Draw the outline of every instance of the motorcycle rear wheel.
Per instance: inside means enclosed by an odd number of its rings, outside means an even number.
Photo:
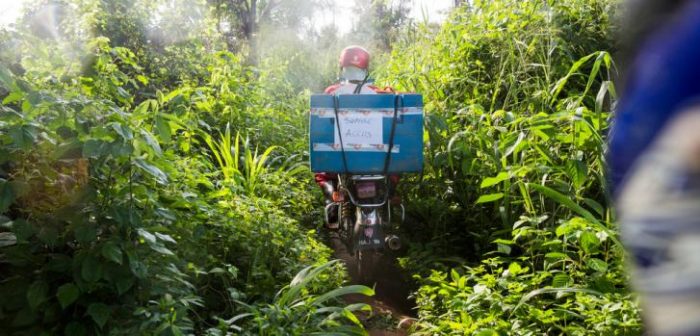
[[[375,265],[377,258],[377,251],[373,250],[358,250],[355,252],[356,264],[356,269],[359,281],[363,284],[371,285],[374,280]]]

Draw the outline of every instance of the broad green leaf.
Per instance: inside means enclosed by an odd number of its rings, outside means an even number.
[[[56,296],[62,308],[64,309],[76,301],[80,294],[78,287],[72,283],[68,283],[63,285],[58,288]]]
[[[102,256],[108,260],[112,261],[120,265],[122,264],[122,252],[118,245],[113,242],[106,242],[102,247],[101,252]]]
[[[495,243],[508,245],[512,245],[516,243],[511,239],[502,239],[498,238],[500,239],[496,239],[492,242]]]
[[[151,176],[155,177],[158,182],[162,184],[167,184],[168,178],[166,174],[161,170],[157,167],[148,163],[141,158],[133,159],[133,163]]]
[[[30,307],[35,311],[40,305],[46,301],[49,289],[49,287],[47,283],[43,281],[38,281],[30,285],[27,291],[26,297]]]
[[[107,153],[112,155],[115,157],[121,157],[130,156],[134,151],[134,147],[130,141],[128,142],[121,141],[117,142],[113,142],[109,144]]]
[[[164,234],[163,234],[156,232],[155,235],[158,239],[175,244],[177,243],[170,235]]]
[[[508,255],[511,253],[512,249],[513,248],[509,245],[504,244],[500,243],[497,243],[497,249],[499,253],[503,253]]]
[[[546,254],[545,257],[547,259],[558,260],[567,259],[570,257],[566,254],[561,252],[550,252]]]
[[[182,94],[183,90],[184,89],[177,89],[172,91],[163,97],[162,96],[161,103],[161,104],[165,104],[167,103],[174,98]]]
[[[183,336],[185,335],[181,329],[176,325],[175,325],[168,323],[168,325],[166,329],[163,331],[170,335],[175,336]]]
[[[133,257],[129,257],[129,265],[130,269],[135,276],[142,279],[146,277],[148,273],[147,270],[147,266],[142,262]]]
[[[146,77],[142,75],[138,75],[137,74],[136,79],[144,85],[147,85],[149,83],[149,79]]]
[[[123,294],[127,291],[133,286],[134,282],[134,278],[130,276],[121,276],[115,280],[118,294]]]
[[[568,286],[570,281],[570,277],[567,274],[563,273],[558,273],[554,275],[552,282],[552,287],[559,288],[563,288]]]
[[[4,66],[0,66],[0,83],[4,88],[9,89],[12,87],[13,81],[12,75],[10,71],[5,67]]]
[[[156,236],[153,234],[149,232],[144,229],[138,229],[137,232],[141,238],[142,238],[149,244],[155,244],[156,242]]]
[[[9,95],[2,100],[2,104],[6,105],[9,104],[16,102],[22,99],[25,96],[21,93],[23,92],[16,91],[9,94]]]
[[[599,245],[600,245],[600,241],[596,235],[592,232],[588,231],[584,231],[579,238],[579,241],[582,248],[586,253],[590,253],[595,252]]]
[[[114,123],[110,126],[115,130],[117,134],[121,136],[123,140],[127,141],[131,141],[133,138],[133,134],[131,130],[127,125],[123,125],[119,123]]]
[[[522,272],[522,268],[519,263],[514,262],[510,264],[508,268],[510,274],[514,276],[519,274]]]
[[[35,324],[38,318],[37,313],[31,308],[28,305],[23,308],[14,314],[14,318],[12,321],[12,326],[17,327],[21,327],[30,326]]]
[[[219,267],[215,267],[208,271],[207,273],[212,274],[226,274],[226,270],[223,270],[225,269]]]
[[[128,99],[131,96],[128,91],[121,87],[117,87],[117,95],[118,93],[119,97],[124,98],[124,100]]]
[[[509,179],[510,177],[509,173],[505,172],[501,172],[495,177],[489,177],[482,180],[480,187],[482,188],[486,188],[492,186]]]
[[[46,269],[53,272],[61,273],[65,273],[69,272],[72,268],[73,263],[73,259],[67,255],[61,254],[54,254],[50,260],[46,265]]]
[[[141,103],[134,109],[134,114],[139,115],[145,115],[148,111],[148,107],[150,106],[150,102],[149,101],[145,101]]]
[[[150,244],[149,246],[152,250],[164,255],[174,255],[174,253],[160,243],[155,243],[157,244]]]
[[[155,119],[156,127],[160,140],[165,143],[169,143],[171,141],[172,133],[171,128],[169,122],[159,115],[157,115]]]
[[[6,181],[7,180],[0,179],[0,213],[3,213],[7,211],[12,203],[15,201],[16,196],[11,184]]]
[[[12,228],[12,232],[15,234],[18,241],[24,241],[28,239],[34,235],[35,231],[33,225],[25,220],[20,218],[13,221]]]
[[[107,145],[102,141],[93,139],[90,139],[84,142],[83,149],[83,157],[88,158],[93,158],[98,157],[104,154],[106,149],[107,149]]]
[[[592,289],[594,289],[601,292],[609,292],[611,293],[616,291],[620,289],[616,289],[616,284],[614,283],[605,276],[604,275],[602,276],[598,276],[594,278]],[[614,281],[617,279],[613,280]]]
[[[102,266],[97,259],[93,255],[88,255],[83,259],[81,267],[81,275],[83,279],[89,282],[95,282],[99,280],[102,276]]]
[[[25,99],[22,103],[21,108],[22,112],[27,113],[28,113],[32,110],[34,106],[32,104],[29,99]]]
[[[556,237],[561,237],[567,235],[569,235],[575,232],[585,229],[589,227],[588,222],[584,219],[579,217],[575,217],[560,224],[555,230]]]
[[[451,280],[456,283],[460,278],[460,276],[458,272],[457,272],[454,268],[450,270],[450,272]]]
[[[57,228],[50,226],[40,226],[37,235],[40,241],[50,246],[54,246],[58,238],[59,233]]]
[[[161,217],[170,221],[176,221],[177,217],[175,213],[171,210],[166,208],[159,208],[155,209],[155,211],[156,215],[157,214]],[[209,182],[208,180],[200,180],[199,183],[202,183]],[[158,234],[157,234],[159,238],[160,238],[164,240],[168,240],[163,238]],[[175,242],[174,239],[173,242]],[[212,188],[213,190],[213,185]]]
[[[86,328],[81,324],[75,321],[71,321],[66,327],[64,331],[64,335],[79,336],[89,335],[88,334]]]
[[[141,134],[146,143],[153,151],[156,155],[157,156],[162,156],[162,150],[158,142],[155,138],[151,133],[144,129],[141,129]]]
[[[503,198],[505,194],[501,193],[494,193],[490,194],[482,195],[477,199],[476,204],[478,204],[487,203],[496,201]]]
[[[100,328],[104,327],[111,313],[111,309],[106,305],[102,303],[93,303],[88,306],[87,313]]]
[[[608,268],[608,264],[604,261],[597,258],[591,258],[586,261],[587,266],[592,270],[598,272],[606,272]]]
[[[482,329],[473,334],[476,336],[499,336],[499,333],[496,331],[492,329]]]
[[[16,126],[9,129],[8,133],[13,142],[13,144],[17,147],[25,150],[29,150],[33,146],[36,139],[35,131],[33,126],[28,125],[19,125],[21,126]]]
[[[97,231],[95,227],[92,223],[78,223],[74,229],[75,238],[78,242],[83,243],[89,243],[96,240],[97,235]]]

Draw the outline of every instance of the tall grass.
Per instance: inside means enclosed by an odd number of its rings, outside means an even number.
[[[634,334],[640,332],[639,314],[632,295],[627,291],[622,249],[619,244],[605,183],[605,137],[615,96],[612,30],[615,2],[611,0],[534,1],[497,0],[486,1],[476,0],[454,12],[437,33],[430,27],[413,27],[383,72],[389,85],[424,94],[426,114],[426,171],[421,177],[403,185],[410,213],[417,223],[412,229],[413,252],[404,264],[421,266],[412,270],[423,275],[417,295],[419,310],[418,334],[562,334]],[[445,257],[458,255],[470,263],[441,262]],[[606,308],[619,302],[614,311]]]
[[[311,284],[340,264],[340,260],[334,260],[318,266],[309,266],[303,269],[294,277],[290,283],[278,292],[273,303],[264,305],[250,305],[240,302],[247,311],[221,323],[225,328],[238,334],[247,335],[365,335],[368,335],[355,313],[359,311],[371,311],[371,307],[363,303],[337,305],[343,296],[352,294],[370,296],[374,295],[374,291],[370,288],[360,285],[351,285],[334,289],[324,293],[314,294]]]
[[[241,188],[248,196],[254,196],[260,184],[261,179],[268,171],[266,164],[270,158],[270,154],[275,150],[276,146],[269,147],[259,154],[257,147],[253,150],[249,140],[241,137],[238,131],[234,138],[228,125],[227,126],[224,133],[219,134],[219,141],[215,141],[209,134],[203,133],[202,135],[222,173],[224,182],[234,188]]]

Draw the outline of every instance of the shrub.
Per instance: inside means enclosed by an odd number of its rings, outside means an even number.
[[[403,263],[416,274],[419,320],[416,326],[418,334],[583,334],[594,331],[604,334],[640,334],[639,311],[633,295],[628,292],[623,266],[624,254],[619,243],[606,189],[604,153],[610,106],[616,97],[612,79],[615,69],[609,52],[614,51],[610,24],[616,3],[608,0],[544,1],[496,1],[474,1],[456,10],[438,30],[423,26],[408,31],[402,45],[392,53],[392,60],[383,71],[389,83],[403,90],[422,92],[425,96],[426,124],[426,172],[414,184],[404,185],[404,191],[416,199],[416,207],[409,202],[409,212],[418,222],[411,238],[415,246]],[[461,264],[455,255],[470,261]],[[433,254],[423,253],[427,247]]]

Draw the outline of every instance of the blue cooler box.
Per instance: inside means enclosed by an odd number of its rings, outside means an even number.
[[[393,147],[389,162],[388,173],[398,173],[421,172],[423,167],[423,109],[422,96],[417,94],[378,94],[374,95],[312,95],[310,105],[310,158],[312,172],[350,173],[357,174],[383,174],[385,168],[395,112],[396,118]],[[347,168],[346,172],[343,156],[344,152]],[[340,127],[340,133],[336,132]]]

